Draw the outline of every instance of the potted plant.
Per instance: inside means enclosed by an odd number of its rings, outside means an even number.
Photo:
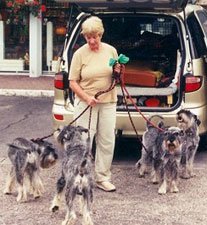
[[[28,18],[28,17],[30,13],[34,16],[40,18],[41,18],[41,13],[40,15],[41,10],[43,12],[47,11],[45,5],[41,4],[40,1],[41,0],[6,0],[6,4],[9,10],[10,10],[10,14],[8,19],[7,21],[8,25],[9,23],[25,25],[25,19]]]

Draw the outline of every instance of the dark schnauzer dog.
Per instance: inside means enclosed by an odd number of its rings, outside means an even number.
[[[12,165],[10,173],[9,172],[4,193],[7,194],[11,194],[13,187],[16,182],[18,186],[18,191],[17,202],[23,202],[27,201],[27,192],[29,191],[33,194],[34,198],[40,197],[43,190],[43,185],[41,179],[39,175],[40,171],[40,168],[48,168],[54,165],[58,157],[51,143],[45,141],[39,140],[34,141],[32,140],[28,140],[24,138],[16,138],[11,145],[9,143],[8,156],[11,161]]]
[[[183,145],[182,149],[181,168],[181,178],[187,179],[193,176],[193,166],[195,155],[197,151],[200,139],[199,134],[199,130],[198,128],[201,122],[200,121],[195,114],[194,114],[188,110],[180,110],[177,114],[176,121],[177,119],[177,126],[184,131]]]
[[[60,177],[57,182],[57,193],[52,202],[51,211],[54,212],[59,209],[60,205],[64,193],[65,191],[65,198],[67,206],[67,213],[65,219],[62,223],[62,225],[70,225],[74,224],[76,217],[75,212],[73,208],[75,198],[78,194],[81,198],[81,209],[83,216],[83,225],[93,225],[90,213],[90,205],[93,199],[93,187],[92,164],[90,154],[90,142],[87,138],[87,141],[83,141],[82,134],[83,132],[87,132],[88,130],[80,126],[76,127],[69,125],[57,131],[55,135],[58,143],[59,143],[64,147],[66,154],[63,160],[62,167],[62,173]]]

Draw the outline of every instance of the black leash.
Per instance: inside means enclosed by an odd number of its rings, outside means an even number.
[[[111,84],[108,89],[105,89],[107,90],[97,92],[94,97],[97,99],[100,95],[104,94],[114,89],[116,85],[117,84],[121,81],[120,80],[118,76],[117,77],[117,73],[116,75],[112,75],[112,80]],[[72,120],[69,124],[70,125],[77,121],[90,107],[89,121],[88,130],[90,130],[91,119],[92,113],[92,106],[91,108],[89,104],[76,118]],[[40,138],[32,139],[33,140],[37,141],[46,139],[52,136],[53,136],[53,135],[56,130],[50,134],[46,136],[44,136]],[[88,135],[89,139],[90,137],[90,132]]]
[[[154,124],[148,119],[145,117],[137,105],[136,105],[131,96],[126,88],[124,81],[125,64],[120,63],[120,73],[113,73],[112,77],[112,81],[110,87],[107,89],[106,90],[97,92],[94,97],[97,99],[99,96],[110,91],[114,89],[114,87],[118,84],[120,84],[124,101],[127,112],[129,116],[130,121],[135,133],[137,138],[147,153],[149,153],[148,152],[141,139],[137,131],[133,121],[131,115],[126,99],[127,96],[136,109],[144,119],[154,127],[162,132],[164,132],[164,130]],[[90,132],[89,132],[91,124],[92,111],[92,107],[91,107],[88,105],[76,118],[69,123],[69,125],[73,124],[76,121],[90,108],[89,120],[88,129],[88,137],[90,140]],[[52,136],[53,136],[54,132],[50,134],[41,138],[34,139],[37,140],[43,140]],[[126,95],[125,93],[126,91]]]

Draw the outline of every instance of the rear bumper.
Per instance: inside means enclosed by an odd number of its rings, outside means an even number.
[[[73,110],[68,110],[63,106],[54,104],[52,109],[53,119],[53,126],[56,130],[59,126],[63,126],[69,124],[73,119]],[[132,137],[136,136],[135,131],[134,131],[130,121],[129,116],[127,112],[118,112],[117,110],[116,127],[116,131],[121,131],[122,135],[128,137]],[[206,106],[191,109],[187,108],[185,109],[189,110],[195,114],[201,120],[201,124],[199,128],[200,134],[207,132],[207,106],[205,105]],[[163,117],[164,118],[164,122],[166,126],[176,126],[176,114],[180,109],[180,108],[175,111],[163,113],[156,112],[150,113],[146,113],[143,115],[147,118],[151,117],[153,115],[159,115]],[[131,115],[134,124],[139,135],[141,135],[145,132],[146,128],[146,120],[137,112],[132,112]],[[55,114],[63,116],[63,120],[57,120],[54,116]],[[157,124],[158,121],[151,121],[156,124]]]

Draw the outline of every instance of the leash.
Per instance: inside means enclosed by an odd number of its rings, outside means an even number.
[[[125,96],[124,91],[126,92],[127,96],[130,100],[131,102],[134,106],[137,112],[139,112],[142,117],[143,117],[146,122],[150,124],[155,128],[161,131],[162,132],[164,132],[164,130],[154,124],[147,118],[146,118],[140,109],[136,104],[129,93],[125,85],[124,78],[125,66],[121,64],[122,69],[121,72],[120,76],[121,86],[123,97],[126,98],[126,94]],[[125,105],[128,109],[128,105],[126,101],[125,100]],[[130,114],[129,110],[130,109],[127,110]],[[132,126],[135,128],[134,124]],[[133,129],[135,130],[137,129]]]
[[[124,79],[125,65],[129,60],[129,58],[122,54],[121,53],[118,59],[110,59],[109,65],[113,67],[114,69],[115,64],[118,63],[120,64],[120,73],[118,74],[114,72],[112,75],[112,81],[110,86],[107,90],[97,92],[94,97],[97,99],[99,96],[110,91],[114,89],[114,87],[118,84],[120,84],[124,101],[125,102],[125,106],[127,110],[131,124],[135,132],[137,138],[140,142],[145,151],[148,152],[146,148],[142,142],[139,136],[133,121],[131,115],[126,99],[126,97],[128,97],[135,108],[137,112],[139,112],[146,122],[150,124],[155,128],[162,132],[164,132],[164,130],[154,124],[147,118],[144,115],[134,101],[128,91],[125,85]],[[92,109],[93,108],[88,105],[76,118],[69,123],[69,125],[73,124],[76,121],[90,108],[89,118],[88,129],[88,137],[90,140],[90,132],[92,113]],[[43,140],[52,136],[53,136],[54,132],[50,134],[41,138],[34,139],[37,140]]]
[[[146,121],[150,124],[155,128],[161,131],[162,132],[164,132],[164,130],[152,123],[149,119],[145,117],[141,111],[132,98],[127,89],[125,85],[124,78],[125,67],[122,63],[121,65],[120,80],[120,84],[123,97],[125,104],[126,109],[132,126],[136,135],[136,136],[139,141],[141,145],[147,153],[149,153],[147,149],[143,143],[137,131],[133,121],[132,118],[127,102],[126,97],[127,97],[129,98],[131,102],[134,106],[135,108],[145,120]],[[126,91],[126,94],[125,93]],[[127,96],[126,95],[127,94]]]
[[[97,92],[94,97],[97,99],[100,95],[104,94],[114,89],[116,85],[120,82],[119,78],[120,77],[114,74],[112,76],[112,80],[111,84],[108,89],[101,91]],[[90,107],[90,109],[89,119],[88,130],[90,130],[91,119],[92,115],[92,107],[91,107],[88,105],[76,118],[72,120],[69,124],[70,125],[77,121]],[[46,136],[41,137],[41,138],[32,139],[30,140],[38,141],[46,139],[52,136],[53,136],[54,132],[52,132],[52,133]],[[89,139],[90,137],[90,132],[88,135]]]

